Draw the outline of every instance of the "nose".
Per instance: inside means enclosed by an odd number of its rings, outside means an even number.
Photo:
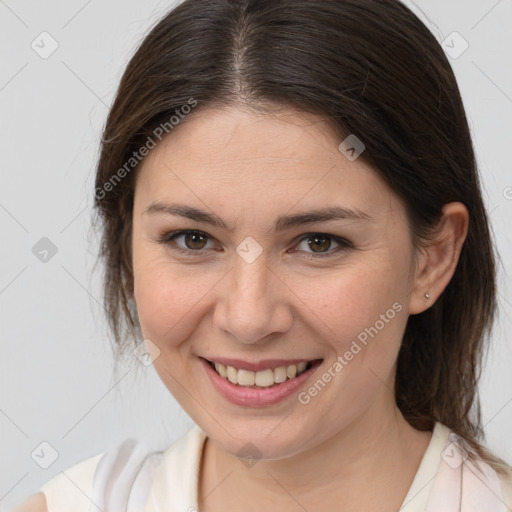
[[[262,255],[250,264],[241,258],[235,258],[234,266],[222,281],[223,283],[217,290],[218,295],[214,312],[214,325],[222,330],[231,334],[238,342],[246,344],[264,343],[269,341],[269,335],[284,333],[290,329],[293,321],[292,308],[290,301],[291,292],[275,272],[268,265],[268,260]]]

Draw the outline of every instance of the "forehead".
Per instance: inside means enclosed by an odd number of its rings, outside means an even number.
[[[283,110],[274,114],[263,114],[245,109],[232,108],[228,109],[205,109],[195,112],[158,144],[145,158],[138,171],[136,194],[151,199],[179,198],[186,196],[194,201],[203,200],[207,203],[228,204],[235,208],[262,207],[276,203],[290,208],[294,206],[318,206],[318,201],[356,208],[364,205],[375,213],[384,208],[398,208],[397,198],[378,173],[361,159],[350,160],[337,148],[342,141],[334,134],[325,120],[315,115],[289,110]]]

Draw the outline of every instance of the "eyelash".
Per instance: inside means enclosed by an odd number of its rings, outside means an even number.
[[[300,239],[297,244],[301,243],[302,241],[319,235],[319,238],[327,238],[339,244],[339,247],[324,253],[314,253],[312,252],[306,253],[313,258],[318,258],[331,257],[340,252],[346,251],[353,248],[353,245],[347,240],[337,236],[319,232],[311,232],[309,233],[305,233]],[[172,242],[174,243],[175,239],[181,236],[189,234],[196,234],[204,237],[210,240],[210,236],[201,231],[195,230],[180,230],[171,232],[163,233],[157,240],[157,242],[163,245],[168,245]],[[187,249],[174,245],[171,250],[181,253],[188,254],[192,253],[201,256],[206,250],[199,250]]]

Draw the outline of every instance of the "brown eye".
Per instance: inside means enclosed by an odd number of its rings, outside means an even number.
[[[207,245],[210,240],[209,236],[202,232],[193,230],[183,230],[164,234],[159,237],[158,242],[169,247],[170,248],[175,251],[185,253],[199,253],[204,249],[208,249]]]
[[[180,236],[184,237],[186,247],[192,250],[200,250],[204,248],[207,242],[206,237],[199,233],[191,232],[193,233],[184,233]]]
[[[342,253],[354,248],[353,244],[347,240],[337,236],[319,233],[304,234],[296,248],[297,250],[306,254],[310,259],[315,257],[319,258],[324,257],[334,256],[339,253]]]
[[[315,252],[324,252],[330,248],[331,244],[331,238],[326,236],[313,236],[308,238],[308,244],[311,249]]]

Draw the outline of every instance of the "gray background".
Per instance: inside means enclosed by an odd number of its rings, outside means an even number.
[[[114,375],[101,302],[99,272],[92,271],[99,240],[90,227],[94,169],[101,130],[124,66],[146,31],[174,3],[169,1],[100,0],[36,1],[0,0],[0,146],[0,231],[0,321],[2,338],[0,364],[0,507],[11,506],[64,469],[129,437],[139,438],[155,449],[163,449],[189,429],[192,423],[161,383],[151,367],[144,367],[135,360]],[[441,43],[449,36],[450,51],[460,53],[462,41],[450,35],[455,30],[470,46],[458,58],[451,58],[470,120],[482,176],[485,197],[502,261],[499,273],[500,311],[481,385],[485,430],[489,447],[512,463],[512,385],[510,332],[512,307],[510,276],[512,257],[510,221],[512,214],[512,177],[510,159],[512,108],[512,31],[512,0],[449,1],[433,0],[426,2],[405,2],[423,19]],[[51,240],[58,251],[41,262],[32,249],[44,236]],[[59,45],[53,54],[43,59],[31,46],[33,40],[39,53],[51,50],[51,39],[38,35],[45,30]],[[39,444],[47,441],[59,455],[46,470],[39,466],[51,462],[52,451]]]

